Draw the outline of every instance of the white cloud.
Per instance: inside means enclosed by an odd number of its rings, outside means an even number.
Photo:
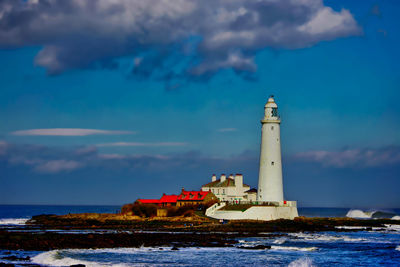
[[[127,157],[125,155],[117,154],[99,154],[98,157],[102,159],[123,159]]]
[[[55,0],[29,1],[3,0],[0,4],[0,46],[7,47],[37,46],[43,48],[35,58],[36,65],[45,67],[50,74],[57,74],[69,69],[92,67],[96,64],[105,67],[116,66],[108,63],[117,58],[129,56],[134,60],[135,69],[138,73],[149,66],[143,73],[150,74],[160,68],[170,69],[164,64],[174,55],[169,49],[176,52],[182,44],[193,36],[200,37],[198,45],[193,48],[196,65],[188,64],[180,74],[200,75],[224,68],[231,68],[241,71],[256,71],[254,57],[258,51],[270,47],[275,49],[286,48],[292,49],[308,47],[322,41],[361,34],[362,30],[348,10],[336,11],[324,5],[323,0],[260,0],[256,1],[240,0],[113,0],[75,0],[65,1]],[[155,51],[161,51],[159,56],[145,56]]]
[[[295,155],[295,158],[311,162],[316,162],[320,163],[325,166],[335,167],[339,168],[354,167],[377,167],[386,165],[391,164],[400,164],[400,150],[396,147],[385,147],[387,148],[373,149],[347,149],[340,151],[328,151],[324,150],[316,151],[311,151],[299,153]]]
[[[6,153],[7,145],[8,144],[4,141],[0,141],[0,155],[2,155]]]
[[[72,171],[82,167],[82,163],[72,160],[50,160],[35,166],[34,170],[41,173],[55,173]]]
[[[127,131],[104,130],[92,129],[69,128],[54,128],[50,129],[35,129],[15,131],[11,133],[12,135],[21,136],[78,136],[99,135],[115,135],[130,134],[134,134],[137,132]]]
[[[156,142],[152,143],[140,142],[115,142],[113,143],[109,143],[97,144],[98,147],[156,147],[175,146],[185,146],[188,144],[184,142]]]

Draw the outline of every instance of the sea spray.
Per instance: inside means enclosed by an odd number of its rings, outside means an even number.
[[[305,251],[303,252],[315,251],[319,249],[316,247],[300,247],[284,246],[271,246],[271,249],[274,250],[281,250],[298,251]]]
[[[369,211],[365,211],[358,209],[352,209],[347,212],[346,217],[361,219],[381,219],[385,218],[390,219],[395,219],[396,221],[396,218],[400,219],[400,216],[397,216],[396,213],[395,213],[391,211],[377,210]]]
[[[105,266],[110,267],[124,267],[129,266],[124,264],[113,264],[94,261],[89,261],[71,258],[74,256],[84,251],[87,252],[91,250],[76,249],[67,249],[65,250],[54,250],[42,253],[32,258],[32,262],[37,264],[49,266],[69,266],[73,265],[82,264],[88,267],[101,267]],[[71,254],[68,257],[67,254]],[[94,252],[97,250],[92,250]]]
[[[27,218],[2,218],[4,219],[0,219],[0,225],[25,225],[26,223],[29,219]]]
[[[372,218],[372,216],[375,211],[367,212],[361,211],[363,210],[356,209],[347,211],[346,217],[355,218],[361,218],[365,219]]]
[[[313,267],[314,265],[312,263],[311,259],[310,259],[306,257],[307,258],[301,258],[294,261],[289,264],[288,267]]]

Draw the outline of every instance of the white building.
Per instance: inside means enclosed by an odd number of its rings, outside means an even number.
[[[206,184],[202,186],[201,191],[210,191],[216,195],[220,201],[236,202],[249,201],[256,201],[256,193],[254,190],[250,190],[250,186],[243,183],[243,174],[236,174],[234,177],[232,174],[228,177],[223,173],[218,180],[215,173],[212,177],[211,182]]]
[[[272,95],[264,107],[264,116],[261,121],[262,125],[261,148],[260,152],[259,173],[259,179],[256,205],[251,205],[245,210],[237,211],[234,207],[230,208],[230,205],[226,203],[218,203],[212,206],[206,211],[206,215],[217,219],[240,220],[265,220],[288,219],[293,219],[298,216],[297,205],[296,201],[290,201],[284,200],[283,189],[281,156],[280,133],[280,125],[281,121],[278,112],[278,108]]]
[[[280,132],[280,125],[281,121],[278,112],[278,108],[272,96],[271,96],[266,104],[264,108],[264,117],[261,121],[262,125],[262,133],[259,168],[258,201],[283,201],[283,191],[282,170],[281,155]]]

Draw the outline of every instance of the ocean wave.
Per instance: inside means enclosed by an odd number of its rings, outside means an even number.
[[[372,218],[372,216],[375,211],[369,212],[365,212],[361,210],[356,209],[354,210],[352,209],[347,212],[346,217],[355,218],[362,218],[366,219],[368,218]]]
[[[396,231],[400,231],[400,225],[392,224],[385,224],[387,230]]]
[[[368,241],[368,239],[362,238],[353,238],[346,236],[336,236],[324,234],[315,234],[295,233],[289,233],[288,235],[292,236],[308,241],[317,241],[335,242],[339,241],[350,242],[363,242]]]
[[[362,219],[369,219],[373,218],[374,219],[383,218],[394,219],[395,217],[399,217],[397,218],[400,219],[400,216],[397,216],[395,213],[386,211],[377,210],[369,211],[365,211],[358,209],[352,209],[347,212],[346,217]]]
[[[314,266],[311,260],[312,259],[306,258],[302,258],[298,259],[292,262],[287,266],[289,267],[312,267]]]
[[[364,230],[368,228],[364,226],[335,226],[336,229],[341,229],[356,230]]]
[[[396,215],[397,216],[394,216],[390,219],[395,220],[400,220],[400,216]]]
[[[314,251],[319,249],[316,247],[299,247],[283,246],[271,246],[271,249],[274,250],[283,250],[300,251]]]
[[[396,247],[395,250],[400,251],[400,245]]]
[[[287,239],[283,237],[281,238],[279,238],[273,241],[274,244],[284,244],[282,243],[286,242]]]
[[[110,267],[124,267],[129,266],[124,264],[115,264],[92,261],[88,261],[75,259],[64,255],[65,252],[78,252],[84,250],[76,250],[70,249],[72,250],[54,250],[46,252],[39,254],[31,259],[32,262],[37,264],[49,266],[68,266],[78,264],[82,264],[88,267],[101,267],[105,266]]]
[[[4,219],[0,219],[0,225],[23,225],[30,219],[26,218],[2,218]]]

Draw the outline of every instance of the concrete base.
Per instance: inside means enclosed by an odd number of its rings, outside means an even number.
[[[234,220],[260,220],[267,221],[279,219],[293,219],[298,216],[297,207],[291,207],[285,206],[281,207],[265,206],[254,206],[244,211],[216,210],[207,216],[217,219]]]

